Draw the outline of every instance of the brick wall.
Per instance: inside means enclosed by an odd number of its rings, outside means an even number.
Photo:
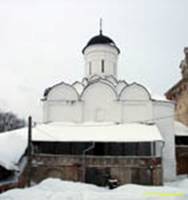
[[[188,145],[177,145],[176,147],[176,151],[177,167],[177,174],[188,174]]]
[[[0,193],[4,192],[10,189],[17,188],[21,188],[26,186],[28,182],[28,174],[27,161],[26,157],[23,157],[20,162],[19,165],[20,163],[20,170],[19,172],[11,171],[12,176],[7,179],[2,179],[0,182]]]
[[[134,157],[112,156],[86,156],[83,158],[82,156],[62,155],[52,155],[38,154],[32,158],[31,176],[32,182],[39,182],[47,177],[51,177],[60,178],[64,180],[80,181],[84,181],[104,186],[109,175],[113,178],[118,178],[119,184],[132,183],[151,185],[162,185],[162,173],[161,158],[152,157]]]

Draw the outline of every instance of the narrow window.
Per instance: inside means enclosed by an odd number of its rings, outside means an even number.
[[[116,75],[116,64],[114,62],[113,69],[113,74]]]
[[[89,62],[89,75],[93,74],[92,73],[92,64],[93,63]]]
[[[101,60],[101,70],[103,74],[104,72],[104,60]]]

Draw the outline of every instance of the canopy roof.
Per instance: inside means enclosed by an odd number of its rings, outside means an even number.
[[[32,137],[32,141],[49,141],[54,142],[52,141],[67,142],[143,142],[164,141],[156,125],[133,124],[117,124],[119,125],[111,124],[79,124],[75,125],[71,124],[53,123],[48,124],[44,124],[36,126],[33,130]]]
[[[117,125],[110,123],[95,123],[90,123],[79,124],[65,123],[56,123],[42,124],[38,125],[32,129],[32,141],[57,142],[144,142],[163,141],[160,133],[156,125],[130,124],[121,124]],[[6,168],[6,169],[13,170],[17,169],[17,165],[20,159],[24,153],[27,147],[28,133],[28,127],[19,129],[0,134],[0,165]]]

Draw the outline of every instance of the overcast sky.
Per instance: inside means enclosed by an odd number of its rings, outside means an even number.
[[[95,0],[91,1],[85,0],[33,0],[29,1],[25,0],[0,0],[0,104],[1,110],[11,110],[23,118],[31,114],[37,122],[41,118],[40,103],[44,89],[52,85],[61,81],[65,81],[71,83],[77,80],[81,80],[84,75],[84,61],[81,51],[88,41],[88,40],[99,32],[99,18],[103,17],[103,33],[113,39],[121,51],[119,58],[119,79],[125,79],[128,83],[135,82],[143,84],[151,89],[155,93],[161,95],[181,78],[179,66],[180,61],[184,58],[183,48],[188,45],[188,0]]]

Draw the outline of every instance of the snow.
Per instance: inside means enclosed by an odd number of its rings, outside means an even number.
[[[177,180],[173,182],[165,183],[166,186],[169,186],[178,188],[182,188],[187,189],[187,193],[188,191],[188,178],[184,178],[184,179]],[[186,176],[185,174],[184,177]]]
[[[20,189],[13,189],[6,192],[0,195],[0,200],[26,200],[24,199],[31,200],[75,200],[107,200],[111,199],[118,200],[162,200],[166,199],[171,200],[187,200],[188,196],[188,178],[177,182],[168,183],[168,185],[162,186],[147,186],[137,185],[131,184],[123,185],[113,190],[110,190],[106,188],[100,187],[94,185],[82,183],[77,182],[65,181],[58,179],[54,179],[50,178],[43,181],[39,184],[30,188]]]
[[[4,167],[9,170],[18,170],[17,165],[21,157],[24,153],[26,149],[27,145],[27,130],[26,128],[23,128],[19,129],[0,134],[0,165]]]
[[[89,82],[95,81],[101,79],[101,76],[100,76],[96,74],[94,75],[93,75],[89,78]]]
[[[117,79],[112,75],[108,76],[107,76],[104,78],[111,82],[115,87],[118,83]]]
[[[81,94],[84,89],[85,86],[81,83],[77,81],[71,85],[75,88],[79,95]]]
[[[188,136],[188,127],[180,122],[176,121],[175,122],[174,124],[175,128],[175,135],[178,136]]]
[[[166,102],[170,101],[163,95],[156,94],[154,93],[150,93],[153,100],[164,101],[168,101]]]
[[[49,124],[43,124],[38,126],[33,130],[32,139],[34,141],[64,141],[91,142],[144,142],[159,141],[163,141],[160,133],[156,125],[148,125],[132,123],[133,124],[120,124],[116,125],[112,124],[107,124],[102,126],[89,124],[85,124],[67,125],[59,123],[51,123]]]
[[[116,87],[116,90],[119,95],[123,89],[128,85],[125,81],[119,81]]]
[[[88,84],[88,80],[85,76],[85,78],[83,78],[81,82],[84,86],[85,88]]]

